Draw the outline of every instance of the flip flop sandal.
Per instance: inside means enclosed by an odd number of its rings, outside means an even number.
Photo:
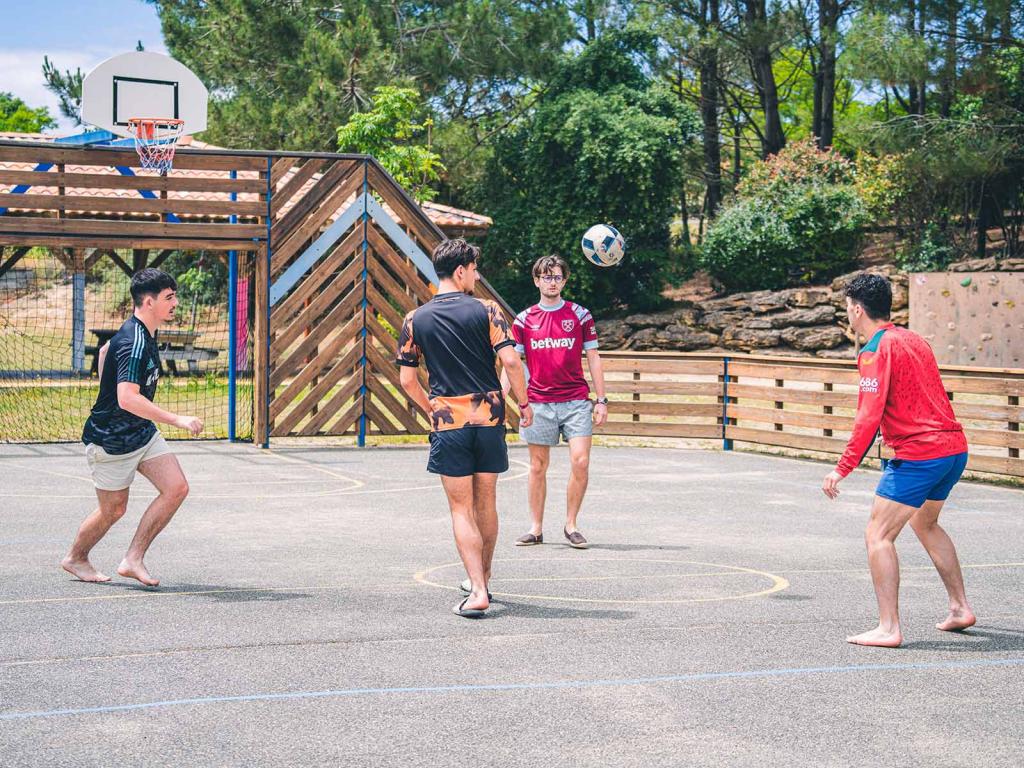
[[[469,598],[467,597],[458,605],[452,608],[452,612],[461,617],[476,619],[483,618],[486,614],[486,610],[480,609],[472,609],[464,608]]]
[[[459,586],[460,590],[463,594],[469,595],[472,591],[471,587],[471,583],[469,579],[466,579],[461,582]],[[493,597],[490,591],[488,591],[488,597],[489,601],[493,600]]]

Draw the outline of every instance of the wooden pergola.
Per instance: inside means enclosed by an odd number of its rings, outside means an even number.
[[[253,259],[255,288],[254,429],[257,443],[266,444],[272,435],[356,435],[361,445],[367,435],[428,432],[428,420],[402,394],[391,358],[403,314],[431,296],[436,279],[428,255],[447,236],[372,157],[357,155],[180,149],[168,176],[142,175],[132,148],[60,146],[48,142],[0,141],[0,275],[35,247],[49,248],[71,274],[74,285],[76,329],[83,327],[85,274],[100,258],[109,258],[128,274],[146,266],[159,266],[173,251],[211,251],[230,265],[232,293],[239,259]],[[73,341],[73,369],[85,371],[83,333],[77,329]],[[230,328],[234,329],[234,297],[229,295]],[[482,293],[501,301],[486,285]],[[130,263],[117,252],[130,249]]]

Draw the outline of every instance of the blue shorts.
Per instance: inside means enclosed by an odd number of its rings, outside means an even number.
[[[501,473],[507,471],[509,466],[506,440],[506,429],[504,425],[499,426],[465,427],[437,432],[432,432],[429,437],[430,450],[427,468],[428,472],[451,477],[464,477],[479,473]]]
[[[942,501],[947,498],[951,490],[961,477],[968,460],[967,452],[930,460],[911,460],[899,459],[883,460],[883,474],[876,490],[877,495],[918,509],[928,500]]]

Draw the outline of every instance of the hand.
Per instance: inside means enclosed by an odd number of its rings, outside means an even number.
[[[822,486],[822,490],[828,498],[834,500],[839,496],[840,492],[838,488],[838,484],[843,478],[837,471],[833,470],[829,474],[825,476]]]
[[[203,431],[204,425],[203,421],[197,417],[189,416],[177,416],[174,422],[174,426],[189,432],[193,437],[197,436]]]
[[[531,426],[533,419],[533,414],[532,407],[528,404],[521,410],[520,419],[520,423],[519,425],[520,429]]]
[[[594,405],[593,414],[594,425],[599,427],[606,423],[608,416],[608,405],[604,403],[598,403]]]

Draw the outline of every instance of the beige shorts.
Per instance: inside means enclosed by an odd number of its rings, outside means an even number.
[[[159,429],[148,443],[135,451],[124,454],[107,454],[100,445],[86,444],[86,456],[92,475],[95,487],[99,490],[114,491],[126,489],[132,484],[138,466],[143,462],[171,452]]]

